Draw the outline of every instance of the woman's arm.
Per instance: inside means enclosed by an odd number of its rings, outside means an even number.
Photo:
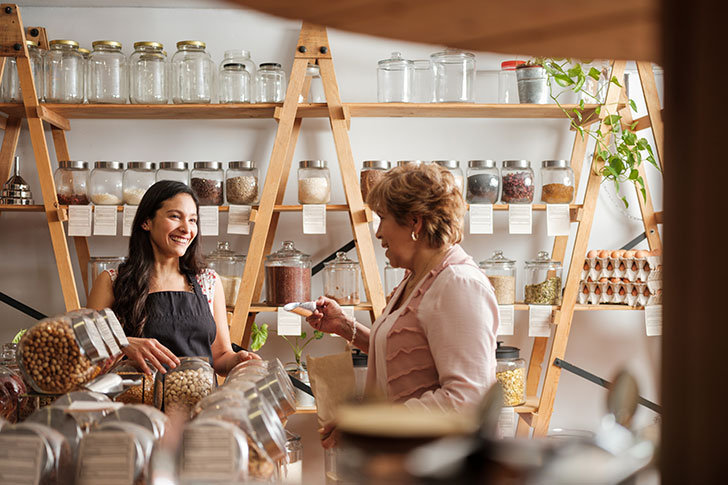
[[[313,315],[307,317],[307,321],[313,329],[328,333],[334,333],[344,338],[363,351],[368,354],[370,332],[369,328],[359,323],[354,319],[345,315],[339,305],[332,299],[321,296],[316,301],[316,309]]]

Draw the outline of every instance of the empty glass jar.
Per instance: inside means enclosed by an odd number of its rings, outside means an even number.
[[[525,360],[519,357],[520,349],[513,347],[500,345],[503,343],[497,341],[496,358],[496,377],[503,389],[504,406],[513,407],[525,404],[526,400],[526,365]]]
[[[210,268],[216,271],[220,278],[223,286],[225,297],[225,301],[228,306],[234,306],[236,301],[242,278],[246,258],[244,255],[238,254],[231,250],[228,242],[218,242],[216,250],[206,256],[206,260]]]
[[[128,65],[126,56],[122,52],[122,44],[116,41],[102,40],[92,42],[93,50],[90,55],[86,66],[87,76],[87,98],[90,103],[100,103],[123,104],[127,103],[129,95]]]
[[[129,58],[130,81],[130,100],[132,104],[168,104],[168,71],[167,56],[163,49],[163,43],[144,41],[134,43],[134,52]]]
[[[526,261],[525,268],[525,275],[526,281],[524,302],[527,304],[544,305],[560,305],[562,293],[562,263],[558,261],[554,261],[550,260],[548,251],[539,251],[537,256],[534,260]]]
[[[434,79],[431,61],[428,58],[423,60],[416,60],[412,61],[414,70],[413,77],[413,81],[411,101],[415,103],[430,103],[433,99],[433,81]]]
[[[341,305],[356,305],[360,303],[359,290],[359,282],[360,268],[359,263],[348,259],[345,252],[337,252],[334,260],[324,263],[324,295],[334,300]]]
[[[94,165],[94,169],[91,171],[89,179],[89,196],[93,204],[98,205],[122,205],[122,191],[124,175],[124,170],[123,163],[111,161],[97,161]]]
[[[309,63],[306,72],[307,81],[309,82],[309,90],[306,102],[311,103],[326,103],[326,98],[320,73],[320,68],[318,65]]]
[[[164,161],[159,163],[159,168],[156,174],[155,181],[168,180],[178,181],[189,185],[189,171],[187,162],[173,161]]]
[[[56,187],[57,196],[59,204],[66,205],[89,205],[88,192],[89,167],[87,162],[83,161],[59,161],[59,166],[54,173],[54,183]]]
[[[533,202],[535,181],[533,171],[528,160],[504,160],[501,173],[502,181],[502,190],[501,201],[506,204],[529,203]]]
[[[410,102],[412,98],[412,91],[414,72],[414,63],[410,60],[404,59],[400,52],[393,52],[391,58],[378,61],[377,76],[377,89],[379,102]]]
[[[256,103],[278,103],[283,101],[286,93],[286,77],[280,63],[261,63],[255,77]]]
[[[494,288],[497,302],[501,305],[512,305],[515,303],[516,273],[516,261],[506,258],[501,250],[496,250],[490,259],[482,261],[479,265],[484,271]]]
[[[254,79],[256,71],[256,64],[252,59],[249,51],[240,49],[232,49],[224,51],[224,58],[220,65],[221,69],[226,63],[239,63],[244,65],[251,78],[251,85]]]
[[[513,60],[509,60],[501,62],[501,70],[499,71],[498,82],[498,87],[499,93],[498,102],[506,104],[519,104],[517,79],[516,72],[516,66],[526,63],[525,61]]]
[[[177,42],[177,51],[172,58],[171,78],[173,103],[178,104],[196,103],[207,104],[212,103],[214,84],[215,66],[210,56],[205,50],[206,46],[204,42],[193,40]]]
[[[329,202],[331,189],[330,180],[330,173],[327,167],[327,162],[323,160],[308,160],[299,162],[298,177],[298,196],[300,204],[325,204]]]
[[[432,54],[431,59],[434,72],[434,102],[474,102],[474,91],[476,64],[475,56],[470,53],[455,49],[448,49],[444,51]]]
[[[124,179],[123,198],[124,204],[133,205],[139,205],[147,189],[155,183],[156,179],[156,165],[154,162],[140,161],[132,161],[127,163],[127,168],[124,174]]]
[[[309,256],[297,250],[294,245],[293,241],[284,241],[281,249],[267,256],[265,264],[267,305],[281,306],[291,302],[300,302],[309,301],[311,296],[311,261]]]
[[[569,160],[543,160],[541,172],[542,188],[541,199],[544,203],[551,204],[568,204],[573,201],[575,189],[574,184],[574,174],[569,164]]]
[[[362,197],[365,202],[369,192],[374,185],[384,177],[386,173],[390,168],[391,165],[389,161],[385,160],[369,160],[363,162],[363,166],[360,175],[360,185]]]
[[[257,203],[259,198],[259,193],[258,170],[254,161],[231,161],[228,165],[228,169],[226,173],[225,190],[228,204],[247,205],[251,205]]]
[[[385,264],[385,292],[388,297],[402,281],[404,277],[405,273],[404,268],[392,267],[388,260]]]
[[[0,101],[10,103],[18,103],[22,102],[22,94],[18,75],[16,58],[12,57],[6,57],[5,67],[0,85]],[[35,84],[36,94],[39,101],[43,96],[43,63],[42,54],[36,42],[28,40],[26,42],[32,74]]]
[[[250,93],[251,77],[243,63],[229,62],[221,66],[219,74],[219,101],[221,104],[236,103],[246,103],[250,102]]]
[[[194,163],[194,167],[191,173],[191,188],[198,198],[200,205],[222,205],[224,201],[223,187],[224,183],[224,174],[221,162],[211,161],[198,161]]]
[[[501,185],[499,171],[495,161],[491,160],[470,160],[468,163],[467,178],[467,186],[466,199],[469,204],[495,204],[498,200]]]
[[[79,104],[84,101],[84,68],[85,62],[82,54],[78,52],[78,43],[71,40],[53,40],[49,42],[50,48],[46,54],[44,63],[45,79],[45,86],[44,95],[47,103],[60,103]]]
[[[459,161],[455,160],[437,160],[433,162],[442,167],[447,169],[454,177],[456,186],[458,187],[463,197],[465,193],[464,182],[464,178],[463,173],[460,167]]]
[[[91,288],[99,275],[106,270],[117,269],[119,265],[127,259],[126,257],[111,257],[105,256],[103,257],[90,257],[88,265],[89,285],[88,287]]]

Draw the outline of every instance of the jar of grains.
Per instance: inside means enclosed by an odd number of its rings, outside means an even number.
[[[526,365],[525,360],[519,357],[520,348],[503,346],[501,341],[497,342],[496,357],[496,378],[503,388],[504,406],[513,407],[525,404],[526,400]]]
[[[153,162],[139,161],[132,161],[127,163],[127,168],[124,174],[124,185],[123,194],[124,204],[133,205],[139,205],[147,189],[155,183],[156,179],[156,164]]]
[[[459,188],[461,195],[463,198],[465,193],[464,186],[464,178],[462,170],[461,170],[459,161],[455,160],[436,160],[432,163],[438,164],[437,165],[447,169],[454,177],[456,186]]]
[[[63,205],[89,205],[88,192],[89,166],[87,162],[83,161],[62,161],[58,162],[58,168],[54,173],[54,181],[57,193],[58,202]]]
[[[259,199],[259,172],[254,161],[230,161],[228,165],[228,169],[226,173],[225,190],[228,204],[249,205],[257,203]]]
[[[154,391],[155,377],[157,373],[157,369],[147,360],[147,365],[153,374],[149,375],[145,374],[137,365],[126,359],[110,370],[110,373],[116,374],[126,380],[138,381],[140,384],[129,387],[125,387],[125,391],[115,397],[113,401],[129,404],[146,404],[152,406],[154,405]]]
[[[179,357],[180,363],[175,368],[170,370],[165,374],[157,373],[157,386],[162,386],[161,399],[161,405],[164,412],[180,412],[188,416],[199,401],[211,393],[213,389],[215,372],[205,357]]]
[[[504,160],[501,173],[502,177],[502,190],[501,201],[506,204],[521,203],[529,204],[533,201],[535,184],[533,171],[528,160]]]
[[[127,104],[129,96],[129,88],[128,65],[127,57],[122,53],[122,43],[115,41],[105,40],[91,42],[93,49],[86,64],[86,77],[87,83],[86,92],[89,103]]]
[[[499,199],[501,181],[499,171],[495,161],[491,160],[470,160],[468,163],[467,178],[467,192],[466,199],[469,204],[495,204]]]
[[[218,241],[217,245],[217,249],[206,256],[206,260],[210,268],[216,271],[219,276],[224,289],[225,301],[228,306],[233,306],[237,299],[238,293],[242,279],[246,256],[241,254],[237,254],[229,248],[229,242]]]
[[[200,205],[222,205],[224,201],[223,189],[224,179],[224,174],[221,162],[209,161],[198,161],[194,163],[194,167],[191,173],[191,188],[198,198]]]
[[[173,161],[164,161],[159,163],[159,168],[156,174],[155,181],[168,180],[178,181],[189,185],[189,175],[188,164],[187,162]]]
[[[327,166],[327,162],[323,160],[307,160],[299,162],[298,177],[298,191],[299,203],[304,204],[325,204],[329,202],[331,189],[330,184],[330,174]]]
[[[310,300],[311,272],[311,262],[309,256],[297,250],[292,241],[284,241],[280,250],[267,256],[265,264],[267,295],[267,304],[275,306],[281,306],[291,302],[301,302]]]
[[[360,182],[362,198],[366,202],[368,194],[372,188],[378,181],[382,179],[391,166],[390,162],[386,160],[370,160],[363,162],[363,167],[360,174]]]
[[[501,250],[495,250],[491,258],[483,261],[479,264],[486,274],[494,288],[497,301],[499,305],[514,305],[515,299],[516,261],[506,258]]]
[[[550,260],[548,251],[539,251],[535,260],[526,261],[525,265],[526,275],[525,274],[526,281],[524,302],[527,304],[548,305],[560,305],[562,294],[562,263],[558,261],[554,261]]]
[[[339,305],[356,305],[360,303],[359,290],[359,286],[360,268],[358,263],[347,258],[346,253],[341,251],[336,253],[336,256],[334,260],[324,263],[324,295],[329,298],[334,299]]]
[[[96,161],[89,177],[89,196],[93,204],[98,205],[122,205],[122,191],[124,170],[123,163],[111,161]]]
[[[575,190],[574,183],[574,174],[567,160],[543,160],[541,172],[542,188],[541,200],[545,203],[550,204],[568,204],[572,202]]]

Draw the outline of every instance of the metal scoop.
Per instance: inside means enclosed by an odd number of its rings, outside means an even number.
[[[283,307],[284,310],[290,312],[306,317],[311,316],[316,309],[316,305],[315,301],[309,301],[307,302],[292,302],[285,305]]]

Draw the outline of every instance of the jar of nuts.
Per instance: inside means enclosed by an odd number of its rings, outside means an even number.
[[[180,412],[187,416],[189,416],[197,403],[212,392],[215,374],[213,369],[205,357],[180,357],[180,364],[165,374],[157,373],[157,386],[162,386],[162,408],[165,413],[174,412]]]
[[[363,162],[363,166],[360,173],[360,187],[363,200],[365,203],[368,194],[375,184],[383,178],[391,167],[390,161],[384,160],[369,160]]]
[[[496,357],[496,377],[503,389],[504,395],[504,406],[514,407],[526,403],[526,365],[525,361],[519,357],[520,348],[503,346],[501,341],[497,342]]]
[[[115,401],[127,404],[141,404],[154,405],[154,385],[157,372],[156,368],[147,360],[148,367],[152,371],[152,375],[148,375],[143,372],[134,364],[130,361],[126,360],[121,362],[109,372],[119,375],[125,380],[129,380],[138,381],[140,384],[129,387],[125,391],[114,398]]]

